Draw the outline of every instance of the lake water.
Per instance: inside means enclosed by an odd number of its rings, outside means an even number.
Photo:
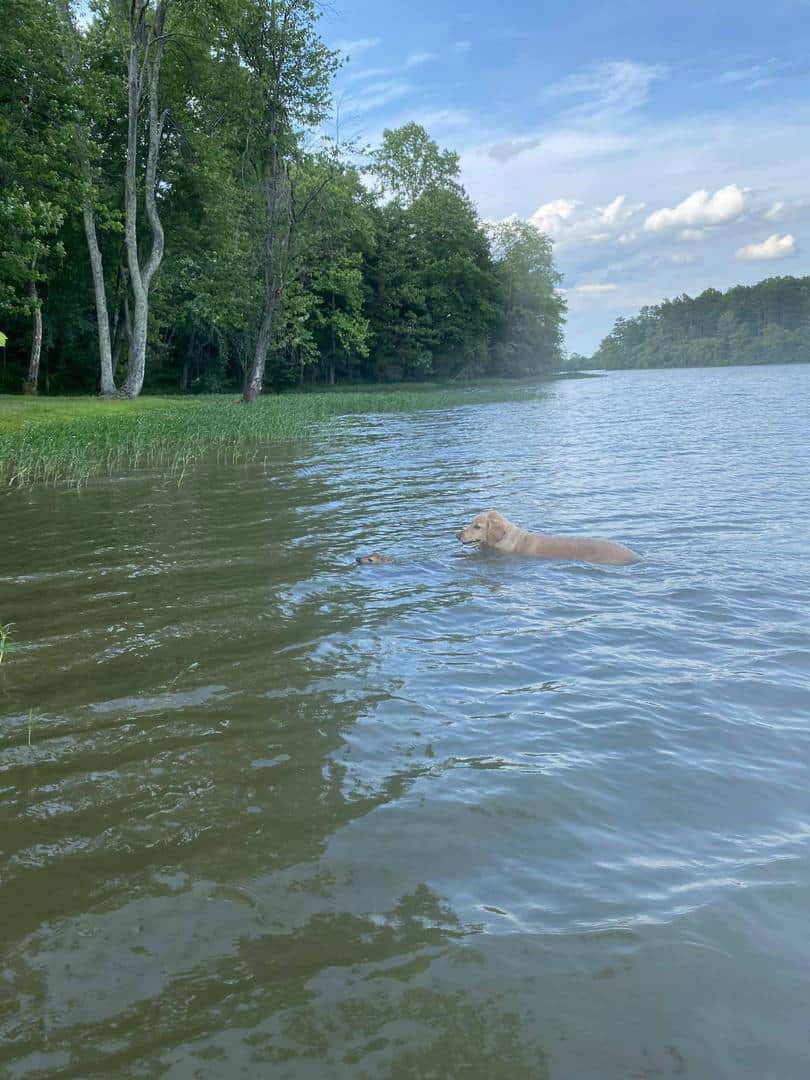
[[[810,366],[622,373],[549,384],[524,402],[339,421],[308,445],[271,451],[265,464],[199,468],[180,485],[149,474],[94,484],[82,492],[39,490],[0,498],[0,622],[14,621],[18,646],[0,666],[0,1073],[12,1077],[492,1077],[603,1080],[667,1077],[802,1080],[810,1074],[810,451]],[[477,511],[493,506],[528,528],[616,537],[644,554],[642,564],[620,569],[485,556],[459,546],[454,533]],[[354,567],[354,556],[377,548],[398,557],[395,566]]]

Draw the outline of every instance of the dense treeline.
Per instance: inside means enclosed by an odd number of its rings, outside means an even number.
[[[589,361],[572,356],[572,364],[603,369],[702,366],[810,361],[810,277],[797,278],[786,276],[767,279],[754,286],[736,286],[723,293],[710,288],[695,298],[685,295],[642,310],[636,318],[620,318]]]
[[[0,389],[135,396],[143,389],[166,392],[241,390],[250,401],[267,385],[535,374],[560,365],[564,312],[549,240],[521,220],[486,229],[460,183],[458,155],[439,148],[416,123],[385,133],[381,145],[367,154],[323,136],[332,123],[332,80],[342,60],[320,38],[315,0],[96,0],[90,20],[77,0],[4,0],[4,42],[0,63],[0,327],[9,340],[0,360]]]

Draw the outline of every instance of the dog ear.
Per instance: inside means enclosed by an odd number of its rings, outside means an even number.
[[[489,511],[487,515],[487,531],[486,538],[488,543],[495,544],[500,542],[506,534],[506,524],[504,520],[497,511]]]

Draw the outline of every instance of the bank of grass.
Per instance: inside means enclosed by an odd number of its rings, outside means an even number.
[[[524,400],[536,395],[536,385],[494,382],[453,387],[443,386],[362,387],[295,394],[267,395],[251,406],[243,406],[234,395],[177,398],[143,397],[133,401],[104,401],[93,398],[31,398],[0,396],[0,483],[5,487],[28,487],[40,484],[82,484],[95,476],[121,474],[141,468],[161,468],[179,477],[205,456],[235,462],[255,459],[271,444],[306,439],[326,420],[348,415],[407,411],[495,401]]]

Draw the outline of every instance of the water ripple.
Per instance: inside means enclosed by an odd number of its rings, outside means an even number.
[[[522,402],[407,415],[350,418],[329,425],[312,445],[279,450],[261,464],[199,468],[178,488],[146,475],[73,492],[26,492],[0,525],[2,621],[14,621],[17,647],[0,668],[0,885],[6,958],[0,968],[0,1070],[13,1075],[219,1075],[226,1070],[289,1075],[496,1075],[749,1077],[806,1075],[807,906],[810,901],[810,647],[806,608],[810,596],[809,367],[632,373],[558,384]],[[476,512],[491,505],[531,528],[613,535],[644,553],[642,564],[622,569],[487,557],[458,548],[455,531]],[[393,566],[355,566],[355,555],[378,548],[397,557]]]

